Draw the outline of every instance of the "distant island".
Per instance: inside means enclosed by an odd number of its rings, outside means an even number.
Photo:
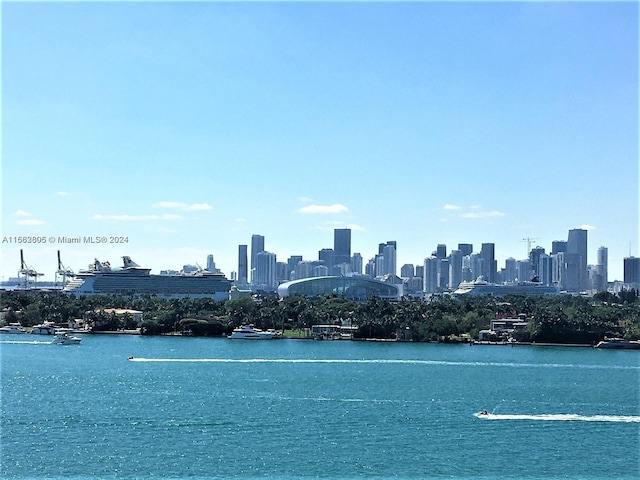
[[[259,328],[280,330],[290,337],[302,337],[316,325],[349,325],[349,338],[427,342],[470,342],[480,338],[497,342],[576,344],[593,345],[607,337],[624,338],[630,340],[640,339],[640,300],[636,289],[628,289],[618,293],[600,292],[590,298],[568,294],[549,296],[508,295],[499,298],[491,296],[436,297],[428,301],[403,298],[399,302],[373,297],[361,303],[338,296],[327,296],[319,298],[289,297],[281,299],[275,296],[249,297],[244,296],[222,301],[205,298],[164,299],[151,296],[99,295],[78,297],[43,293],[29,295],[7,291],[0,292],[1,324],[19,323],[26,328],[45,322],[83,329],[88,332],[137,330],[144,335],[174,334],[200,336],[227,336],[236,326],[250,324]]]

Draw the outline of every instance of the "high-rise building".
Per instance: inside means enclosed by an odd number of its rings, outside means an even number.
[[[606,291],[608,284],[608,250],[605,246],[600,246],[597,251],[597,262],[595,268],[595,283],[592,287],[598,291]]]
[[[467,256],[472,254],[473,252],[473,245],[471,244],[463,243],[459,243],[458,246],[458,250],[460,250],[463,256]]]
[[[623,260],[623,280],[625,284],[634,288],[640,287],[640,258],[631,256],[632,257],[625,257]]]
[[[462,274],[463,270],[462,266],[463,262],[463,256],[461,250],[453,250],[450,252],[449,259],[450,263],[449,268],[449,288],[456,289],[462,281]]]
[[[287,263],[285,262],[276,262],[276,280],[278,285],[284,282],[289,281],[289,276],[287,270]]]
[[[255,270],[257,267],[257,255],[265,250],[265,239],[263,235],[253,234],[251,241],[251,266],[250,264],[251,272],[251,283],[255,283],[254,280]]]
[[[575,273],[578,276],[575,279],[571,277],[570,282],[572,284],[577,283],[577,289],[568,291],[582,291],[588,289],[587,262],[587,230],[581,229],[573,229],[568,232],[567,253],[577,255],[576,259],[571,261],[576,265],[577,269]]]
[[[495,259],[495,244],[491,243],[483,243],[481,247],[480,256],[483,260],[482,269],[482,274],[487,282],[494,283],[496,278],[497,267],[497,263]]]
[[[287,262],[287,270],[288,280],[294,280],[303,278],[307,277],[298,277],[296,272],[297,272],[296,268],[299,263],[303,262],[303,257],[300,255],[294,255],[289,258]]]
[[[539,246],[532,249],[529,253],[529,269],[527,277],[521,280],[529,281],[536,277],[539,279],[539,260],[541,255],[545,254],[545,249]]]
[[[363,259],[361,254],[359,253],[354,253],[351,259],[351,269],[354,274],[362,274],[363,264]]]
[[[334,230],[334,264],[337,265],[344,263],[350,264],[351,260],[351,230],[347,228]]]
[[[238,283],[241,285],[246,285],[248,282],[248,266],[247,245],[238,245]]]
[[[449,272],[450,266],[448,258],[437,258],[438,263],[437,282],[439,291],[445,291],[449,286],[449,279],[450,277]]]
[[[256,254],[256,265],[253,278],[252,283],[257,290],[272,291],[277,288],[277,267],[276,254],[266,251],[262,251]]]
[[[319,251],[318,256],[318,260],[322,261],[327,268],[329,273],[331,272],[335,263],[335,253],[333,249],[326,248]]]
[[[396,247],[395,243],[388,242],[386,246],[383,249],[383,271],[382,275],[396,275]]]
[[[431,257],[424,259],[424,266],[423,289],[425,293],[434,293],[438,292],[438,268],[439,260],[435,256],[431,256]]]
[[[552,241],[552,249],[551,254],[554,255],[558,253],[566,252],[567,250],[567,242],[565,241],[555,240],[557,241]]]
[[[530,275],[531,277],[531,265],[529,260],[517,260],[516,263],[517,279],[520,281],[527,281],[531,280]]]
[[[545,253],[540,255],[538,262],[538,278],[541,283],[546,286],[550,286],[553,285],[552,277],[553,261],[553,256],[549,255]]]
[[[447,256],[447,248],[445,244],[438,244],[436,250],[436,258],[441,259],[445,259]]]
[[[518,278],[517,261],[512,257],[505,259],[505,266],[503,274],[503,282],[515,282]]]
[[[213,273],[216,273],[216,269],[213,255],[211,254],[210,253],[207,257],[206,270]]]
[[[414,276],[414,265],[412,264],[405,264],[401,267],[400,272],[400,276],[403,278],[413,278]]]

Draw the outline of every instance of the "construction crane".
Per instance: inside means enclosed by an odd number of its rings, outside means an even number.
[[[37,277],[45,274],[39,273],[32,267],[27,265],[24,259],[23,250],[21,249],[20,251],[21,267],[18,273],[18,277],[23,276],[25,280],[24,281],[24,288],[27,289],[29,288],[31,283],[37,282]]]
[[[61,257],[59,249],[57,252],[58,267],[55,276],[55,282],[57,286],[60,275],[62,278],[62,285],[64,286],[67,282],[67,277],[74,277],[75,273],[70,269],[64,266],[61,261]]]
[[[528,259],[530,255],[532,242],[533,243],[535,243],[535,241],[539,238],[535,238],[527,237],[522,239],[522,241],[527,241],[527,247],[526,258]]]

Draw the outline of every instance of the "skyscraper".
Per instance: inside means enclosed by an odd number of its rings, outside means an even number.
[[[623,278],[624,284],[636,288],[640,287],[640,258],[631,256],[632,257],[625,257],[623,260],[623,269],[624,267]]]
[[[256,256],[256,265],[252,282],[255,287],[266,291],[273,291],[277,286],[277,262],[276,255],[273,253],[265,251],[261,251]]]
[[[577,291],[586,290],[588,287],[587,282],[587,230],[581,229],[573,229],[568,231],[567,253],[577,255],[577,257],[574,261],[576,265],[577,271],[576,270],[577,278],[575,279],[571,278],[571,283],[576,282],[578,288]]]
[[[383,249],[383,270],[382,275],[390,274],[391,275],[396,275],[396,251],[395,242],[389,242]]]
[[[257,266],[257,255],[264,251],[264,236],[256,234],[253,234],[251,241],[251,266],[250,264],[251,272],[251,283],[254,283],[255,270]]]
[[[596,290],[601,291],[606,291],[608,284],[608,250],[605,246],[600,246],[597,251],[597,261],[595,269],[596,273],[596,285],[593,286]]]
[[[351,260],[351,230],[346,228],[342,229],[334,229],[334,263],[337,265],[344,263],[350,264]]]
[[[497,263],[495,259],[495,244],[491,243],[483,243],[481,246],[480,258],[483,260],[482,265],[482,274],[487,282],[494,283],[495,281],[497,270]]]
[[[473,252],[473,245],[471,244],[463,243],[459,243],[458,246],[458,250],[460,250],[462,254],[463,258],[465,256],[471,255]]]
[[[247,245],[239,245],[238,250],[238,283],[241,285],[246,285],[248,282],[248,264],[247,249]]]
[[[462,281],[462,268],[463,256],[461,250],[451,250],[449,257],[450,261],[449,272],[449,288],[456,289]]]
[[[327,268],[328,272],[332,272],[335,261],[335,253],[333,249],[326,248],[319,251],[318,255],[318,259],[323,262]]]
[[[424,267],[423,271],[424,275],[423,280],[423,289],[425,293],[436,293],[438,290],[438,266],[439,260],[434,256],[424,259]]]
[[[351,269],[353,273],[358,274],[362,274],[363,262],[362,255],[359,253],[354,253],[351,260]]]

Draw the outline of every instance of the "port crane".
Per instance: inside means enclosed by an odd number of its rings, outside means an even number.
[[[57,253],[58,266],[57,270],[55,274],[55,284],[58,284],[59,277],[62,277],[62,283],[63,287],[67,282],[68,277],[74,277],[75,273],[70,269],[64,266],[61,260],[60,250],[58,250]]]
[[[45,274],[39,273],[32,267],[27,265],[24,259],[23,250],[21,249],[20,251],[21,267],[18,273],[19,278],[22,276],[24,279],[24,288],[29,289],[31,284],[37,283],[37,278]]]

